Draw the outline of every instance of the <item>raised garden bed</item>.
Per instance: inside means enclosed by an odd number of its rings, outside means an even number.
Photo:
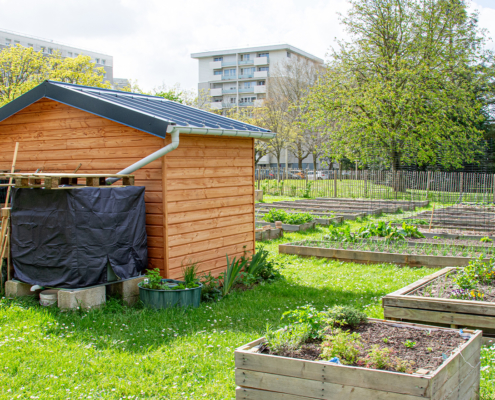
[[[430,336],[442,347],[448,342],[452,344],[452,350],[445,350],[446,358],[442,363],[441,351],[438,361],[430,361],[412,374],[347,365],[338,365],[332,362],[320,360],[311,349],[286,357],[267,353],[264,349],[265,338],[261,338],[235,350],[236,382],[237,386],[236,399],[266,399],[281,400],[326,399],[339,400],[360,399],[379,400],[383,399],[392,400],[437,399],[460,400],[475,399],[479,390],[480,376],[480,367],[481,331],[473,331],[467,341],[461,339],[459,333],[452,329],[401,323],[392,323],[380,320],[370,320],[371,329],[400,331],[399,337],[405,338],[404,332],[410,332],[411,338]],[[376,334],[372,334],[371,339],[381,338]]]
[[[279,207],[283,206],[287,207],[291,207],[299,209],[304,209],[323,210],[329,212],[334,212],[339,213],[343,212],[352,213],[364,213],[370,215],[378,215],[384,212],[393,212],[397,211],[397,207],[394,207],[393,211],[385,211],[385,209],[381,207],[372,207],[374,208],[363,206],[354,206],[342,204],[329,204],[313,202],[305,200],[303,201],[284,201],[271,203],[270,206]]]
[[[385,318],[390,319],[427,323],[431,323],[458,328],[473,328],[483,330],[483,335],[486,341],[495,341],[495,288],[487,290],[486,301],[453,299],[448,297],[453,289],[449,277],[456,273],[458,269],[451,267],[447,267],[416,282],[386,296],[382,300]]]
[[[343,221],[345,217],[341,216],[336,216],[331,214],[317,213],[309,213],[316,218],[314,220],[316,224],[325,225],[330,225],[337,224]],[[258,209],[256,212],[256,215],[263,216],[269,212],[266,210],[262,210]],[[298,212],[294,212],[288,211],[289,214],[296,213]]]
[[[279,245],[279,252],[285,254],[291,254],[303,256],[335,259],[348,262],[367,263],[391,263],[400,265],[434,267],[459,266],[467,266],[472,258],[477,257],[482,254],[482,251],[469,251],[465,257],[461,255],[464,250],[452,246],[446,255],[435,255],[434,253],[440,254],[441,249],[436,249],[430,245],[423,246],[419,245],[416,249],[408,245],[407,241],[400,241],[388,243],[379,243],[368,240],[363,240],[356,243],[347,243],[327,241],[306,240],[298,242]],[[380,251],[365,249],[383,249]]]
[[[282,224],[282,229],[285,231],[296,232],[314,228],[316,225],[316,221],[311,221],[313,222],[309,222],[302,224],[298,225],[286,224]],[[257,226],[258,225],[275,227],[275,223],[272,223],[264,221],[256,221]]]
[[[341,216],[344,220],[354,220],[358,218],[363,217],[368,214],[362,212],[351,212],[343,211],[336,213],[331,210],[307,207],[299,207],[295,205],[288,206],[282,205],[264,204],[258,203],[260,204],[256,204],[256,209],[262,209],[266,210],[275,209],[280,209],[288,211],[301,212],[307,212],[313,215],[330,214],[337,216]]]
[[[409,209],[413,209],[415,207],[425,207],[429,205],[429,200],[420,201],[422,200],[410,200],[412,201],[404,200],[385,200],[363,199],[331,198],[321,198],[317,197],[316,200],[320,201],[341,202],[345,203],[366,204],[372,204],[374,203],[378,205],[384,204],[391,205],[395,205],[399,207],[404,210]],[[409,208],[410,205],[412,208]]]
[[[270,229],[256,229],[255,234],[255,240],[258,241],[263,241],[277,239],[283,237],[283,229],[270,227]]]

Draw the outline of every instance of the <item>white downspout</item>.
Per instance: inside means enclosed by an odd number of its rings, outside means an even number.
[[[191,127],[178,127],[174,125],[170,125],[167,129],[167,133],[170,133],[172,142],[163,148],[158,150],[128,167],[116,173],[124,175],[130,174],[172,151],[176,149],[179,145],[179,137],[180,133],[184,133],[204,135],[209,135],[235,137],[251,137],[259,139],[271,139],[275,137],[275,133],[269,132],[262,132],[246,131],[222,129],[203,128]],[[107,178],[105,182],[109,185],[119,180],[121,178]],[[168,128],[172,128],[170,132]]]

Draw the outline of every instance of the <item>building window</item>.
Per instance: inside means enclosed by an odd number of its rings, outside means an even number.
[[[253,67],[249,68],[241,68],[241,74],[244,75],[254,74],[255,70],[255,68]]]
[[[100,62],[100,59],[99,58],[95,58],[96,65],[97,64],[101,63]]]
[[[14,45],[20,44],[20,41],[16,40],[14,41]]]
[[[224,76],[235,76],[236,74],[236,70],[235,68],[233,69],[228,69],[224,70]]]
[[[221,61],[223,61],[223,57],[215,57],[214,60],[214,62]]]
[[[77,53],[75,53],[75,57],[76,57],[80,54]]]
[[[73,57],[73,53],[71,52],[69,52],[67,53],[68,57]]]
[[[106,65],[106,60],[104,59],[101,60],[102,64],[102,65]]]
[[[6,39],[5,44],[6,46],[10,46],[12,44],[12,40],[7,38]]]
[[[258,67],[258,71],[267,71],[267,72],[269,71],[269,67]]]
[[[53,54],[53,49],[52,48],[48,48],[48,54]]]
[[[214,71],[214,75],[222,75],[222,71]]]
[[[255,101],[256,99],[256,97],[241,97],[240,99],[240,103],[250,103]]]
[[[248,54],[243,54],[239,57],[241,57],[241,61],[248,61],[252,58],[249,57],[252,55]]]
[[[262,86],[266,85],[266,81],[262,80],[264,81],[258,81],[257,84],[258,86]]]
[[[269,57],[269,53],[267,52],[263,53],[258,53],[258,57]]]
[[[232,97],[230,99],[230,103],[233,104],[237,103],[236,102],[236,98]]]
[[[28,43],[28,47],[33,48],[34,48],[34,45],[32,43]]]
[[[42,53],[45,53],[46,52],[46,48],[43,46],[40,47]]]
[[[287,52],[287,58],[291,58],[291,53],[289,52]]]
[[[251,85],[255,82],[243,82],[243,88],[248,89],[252,87],[254,85]]]

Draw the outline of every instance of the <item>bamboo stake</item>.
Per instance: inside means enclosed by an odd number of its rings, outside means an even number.
[[[19,146],[19,142],[16,142],[14,154],[13,161],[11,169],[11,173],[14,173],[15,171],[15,166],[18,150]],[[5,204],[4,208],[5,207],[9,206],[8,205],[11,187],[9,186],[7,192]],[[9,185],[13,185],[12,184],[12,178],[13,180],[12,176],[9,180]]]

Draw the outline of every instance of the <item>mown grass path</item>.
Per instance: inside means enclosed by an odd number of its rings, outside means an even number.
[[[236,292],[219,302],[203,304],[198,309],[153,311],[148,309],[123,307],[117,300],[110,301],[102,309],[62,313],[56,309],[46,309],[29,300],[0,299],[0,399],[118,399],[122,398],[211,399],[231,399],[235,397],[234,367],[234,349],[263,335],[268,325],[277,326],[284,311],[309,303],[320,309],[335,304],[349,304],[364,309],[370,317],[383,317],[380,297],[431,273],[431,269],[400,268],[390,265],[364,265],[284,255],[278,255],[277,244],[323,235],[327,228],[318,228],[310,232],[287,234],[285,238],[266,245],[283,267],[284,279],[271,284],[261,285],[249,291]],[[483,399],[493,399],[495,351],[483,350]]]

